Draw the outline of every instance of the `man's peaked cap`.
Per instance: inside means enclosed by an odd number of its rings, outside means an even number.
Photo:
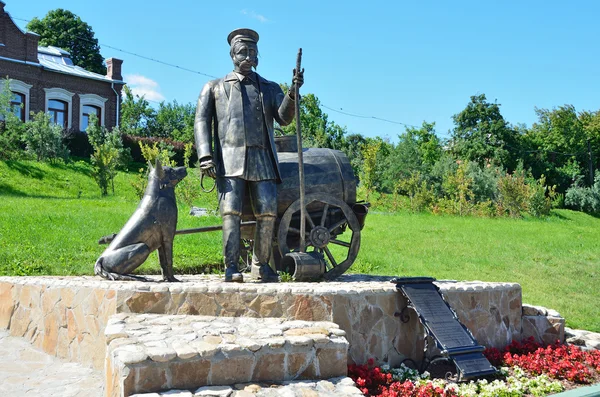
[[[239,40],[244,41],[251,41],[257,43],[259,39],[259,34],[255,31],[251,29],[245,28],[239,28],[241,29],[236,29],[231,32],[227,37],[228,44],[231,46],[234,42]]]

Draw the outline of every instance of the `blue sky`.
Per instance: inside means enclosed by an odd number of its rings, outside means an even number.
[[[259,31],[260,74],[273,81],[290,83],[298,48],[302,46],[306,80],[301,92],[316,94],[330,119],[354,132],[369,136],[383,136],[395,141],[404,130],[402,125],[375,120],[372,116],[418,126],[424,121],[435,122],[438,135],[445,137],[453,126],[451,116],[463,110],[472,95],[484,93],[491,102],[496,99],[507,122],[531,125],[536,119],[534,108],[551,108],[571,103],[579,110],[600,110],[600,54],[598,50],[600,2],[596,1],[396,1],[331,2],[307,0],[301,2],[233,1],[144,1],[136,0],[93,2],[77,0],[4,0],[11,16],[24,19],[44,16],[50,9],[65,8],[78,15],[93,28],[105,58],[116,57],[124,60],[123,71],[127,82],[154,101],[195,102],[202,86],[212,78],[170,67],[109,48],[106,45],[160,60],[220,78],[232,69],[226,37],[236,27],[249,27]],[[366,116],[362,118],[348,116],[330,109]],[[27,23],[17,19],[16,23],[23,29]]]

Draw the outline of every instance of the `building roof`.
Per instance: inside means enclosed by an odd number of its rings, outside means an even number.
[[[87,78],[109,82],[113,82],[124,83],[118,80],[113,80],[106,76],[88,71],[78,66],[75,66],[70,58],[70,54],[67,52],[57,47],[51,46],[46,47],[38,46],[38,57],[40,65],[44,68],[53,71],[66,74]]]

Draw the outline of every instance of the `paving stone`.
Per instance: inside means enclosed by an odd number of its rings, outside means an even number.
[[[344,337],[337,336],[338,325],[330,322],[295,321],[273,318],[226,318],[202,316],[199,320],[189,315],[178,315],[142,314],[109,320],[108,327],[118,332],[120,339],[109,342],[107,347],[111,370],[107,375],[107,383],[112,388],[108,391],[112,395],[145,392],[158,392],[165,389],[190,389],[208,385],[227,385],[254,380],[274,382],[292,380],[299,376],[306,376],[305,367],[321,368],[321,373],[328,377],[346,375],[348,344]],[[212,333],[191,342],[182,342],[177,335],[166,333],[157,324],[168,324],[171,330],[176,329],[182,334],[200,333],[207,329]],[[278,347],[274,348],[273,335],[279,335]],[[294,330],[291,336],[284,336],[284,330]],[[141,330],[149,331],[148,335],[138,336]],[[198,320],[209,325],[200,328]],[[134,343],[128,344],[122,341],[129,339]],[[295,359],[301,355],[302,360]]]
[[[205,386],[195,390],[194,395],[196,397],[204,396],[217,397],[228,397],[232,394],[233,390],[230,386]]]
[[[8,331],[0,330],[0,396],[23,396],[66,397],[80,397],[99,396],[103,395],[103,378],[102,373],[77,363],[70,363],[50,355],[32,346],[29,342],[22,338],[9,336]]]

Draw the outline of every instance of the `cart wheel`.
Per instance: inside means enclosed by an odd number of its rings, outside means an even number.
[[[356,216],[350,207],[343,201],[331,196],[319,193],[306,195],[305,200],[307,209],[305,237],[306,243],[306,251],[316,251],[324,257],[326,269],[323,279],[332,280],[343,274],[355,261],[360,247],[360,225]],[[280,221],[278,232],[278,245],[282,257],[290,252],[299,251],[300,228],[291,225],[293,216],[297,213],[296,220],[300,217],[300,200],[296,200],[288,207]],[[349,241],[343,241],[336,237],[346,229],[346,225],[350,231]],[[322,207],[322,211],[309,213],[308,208]],[[334,219],[330,216],[335,213],[339,215]]]

